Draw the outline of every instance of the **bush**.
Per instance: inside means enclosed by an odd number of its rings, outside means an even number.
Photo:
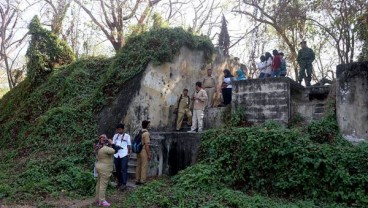
[[[38,19],[34,18],[30,26],[32,40],[27,53],[29,58],[27,67],[30,72],[28,77],[3,97],[0,101],[0,154],[0,167],[5,167],[0,175],[0,184],[13,184],[10,188],[4,185],[0,187],[0,195],[9,199],[40,199],[63,192],[71,196],[80,195],[91,195],[95,184],[92,175],[93,162],[92,151],[92,142],[97,136],[97,115],[103,106],[108,104],[123,87],[126,81],[136,76],[141,76],[141,72],[145,69],[149,62],[159,64],[172,60],[183,45],[195,50],[203,50],[208,62],[214,49],[210,39],[200,36],[194,36],[179,28],[153,30],[128,39],[125,47],[120,50],[114,58],[90,57],[60,67],[74,59],[67,46],[48,31],[40,27]],[[42,74],[42,82],[34,82],[33,78],[37,77],[38,73]],[[44,71],[48,66],[52,71]]]
[[[351,205],[367,206],[368,183],[368,176],[365,172],[368,168],[368,163],[357,162],[363,155],[367,155],[367,146],[362,144],[357,147],[336,143],[335,145],[315,143],[308,135],[304,136],[300,131],[286,129],[280,126],[269,123],[258,127],[248,128],[237,128],[206,131],[202,137],[201,154],[202,161],[206,161],[218,169],[217,175],[221,182],[245,191],[251,191],[279,197],[313,199],[329,202],[341,202]]]

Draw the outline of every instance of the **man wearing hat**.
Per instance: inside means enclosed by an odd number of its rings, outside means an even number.
[[[301,48],[298,53],[297,61],[300,67],[299,72],[298,81],[300,85],[304,77],[304,79],[306,86],[310,86],[312,72],[313,68],[312,63],[314,61],[315,57],[315,55],[312,49],[307,47],[306,41],[302,41],[301,44],[300,42]]]

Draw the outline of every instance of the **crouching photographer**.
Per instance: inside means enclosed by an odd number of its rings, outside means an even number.
[[[98,175],[97,179],[96,188],[96,202],[100,205],[105,207],[109,207],[111,204],[107,202],[105,197],[107,185],[108,185],[109,179],[112,174],[114,157],[112,156],[122,147],[119,147],[113,144],[112,140],[107,138],[108,137],[104,134],[103,134],[99,136],[98,142],[95,146],[95,153],[97,158],[96,169]]]

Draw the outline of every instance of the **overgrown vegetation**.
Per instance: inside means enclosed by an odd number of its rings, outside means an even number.
[[[39,19],[36,15],[32,20],[28,27],[31,38],[30,44],[26,54],[28,60],[27,63],[27,74],[28,78],[33,82],[33,85],[44,80],[49,73],[56,67],[63,65],[68,64],[75,60],[75,56],[71,49],[65,41],[58,39],[57,35],[56,35],[42,27]]]
[[[57,196],[61,193],[68,196],[83,195],[92,195],[95,183],[92,174],[93,161],[91,154],[93,141],[97,135],[97,126],[96,115],[104,105],[111,101],[128,80],[142,72],[150,62],[157,64],[171,61],[183,46],[196,50],[203,50],[208,62],[214,50],[210,40],[202,36],[194,36],[179,28],[153,30],[128,39],[125,46],[113,58],[95,57],[79,60],[68,65],[54,68],[43,81],[36,85],[29,77],[4,96],[0,101],[0,159],[0,199],[13,200],[26,200],[39,201],[50,195]],[[41,59],[35,59],[35,64],[27,65],[38,67]],[[34,45],[43,44],[43,40],[35,40]],[[33,53],[39,54],[40,50]]]
[[[127,200],[128,207],[142,207],[146,206],[171,207],[340,207],[351,206],[364,207],[368,206],[368,144],[361,144],[354,146],[347,142],[339,135],[335,119],[329,115],[319,121],[313,122],[304,128],[288,129],[274,122],[267,122],[262,125],[244,128],[237,127],[209,130],[203,134],[201,146],[200,162],[193,166],[186,169],[173,178],[155,182],[132,193]],[[259,195],[284,199],[272,200]],[[144,195],[145,200],[138,200]],[[140,202],[134,206],[135,200]]]

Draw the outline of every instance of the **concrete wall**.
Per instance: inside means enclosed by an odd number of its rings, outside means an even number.
[[[336,95],[337,119],[340,129],[345,138],[350,141],[355,142],[364,140],[368,142],[368,62],[358,62],[360,63],[355,63],[343,65],[338,65],[336,73],[337,77]]]
[[[149,176],[168,175],[175,175],[179,171],[184,169],[189,166],[194,164],[197,160],[199,150],[200,142],[200,134],[192,133],[160,132],[151,132],[151,150],[152,158],[150,162]]]
[[[307,124],[314,120],[321,119],[325,114],[327,110],[327,106],[328,98],[330,91],[330,85],[324,86],[317,86],[305,88],[302,90],[291,90],[291,122],[295,116],[301,116],[303,122]]]
[[[140,126],[141,121],[147,119],[151,121],[151,129],[165,131],[174,129],[176,116],[172,113],[178,97],[184,88],[189,89],[190,96],[195,91],[195,82],[202,81],[207,72],[207,68],[213,68],[213,75],[217,78],[218,90],[222,82],[224,69],[228,68],[234,71],[237,66],[233,59],[224,57],[217,55],[213,57],[213,63],[206,65],[202,51],[193,51],[183,47],[177,57],[170,63],[166,63],[162,65],[158,66],[149,65],[143,73],[141,80],[135,84],[141,88],[133,95],[128,97],[131,101],[127,108],[125,115],[119,117],[122,122],[126,124],[126,130],[131,133],[135,132]],[[220,93],[218,93],[216,103],[220,103],[219,99],[221,99]],[[123,105],[119,107],[124,111]]]
[[[290,83],[291,79],[287,78],[267,78],[265,79],[255,79],[240,81],[236,82],[235,87],[233,90],[233,102],[232,104],[233,110],[239,107],[245,108],[246,113],[246,117],[249,122],[261,123],[267,120],[274,120],[284,124],[288,124],[290,115]]]

